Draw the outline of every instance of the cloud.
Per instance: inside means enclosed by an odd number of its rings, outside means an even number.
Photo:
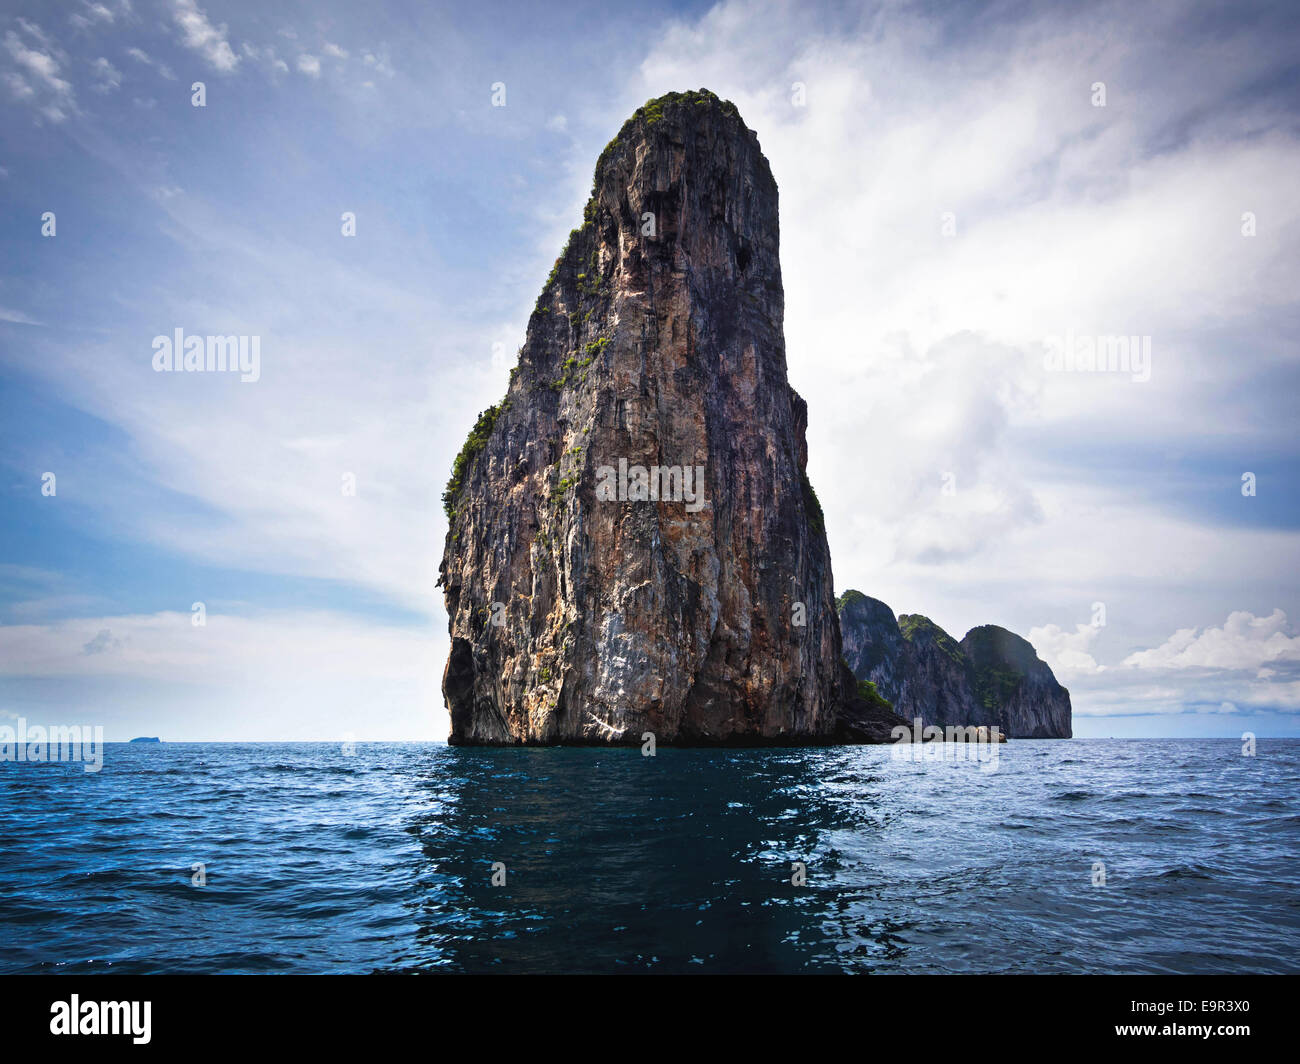
[[[55,47],[50,37],[42,30],[40,26],[19,16],[16,21],[20,28],[47,51],[53,51]]]
[[[104,94],[114,91],[121,86],[121,72],[114,67],[111,62],[104,57],[100,57],[93,62],[92,67],[95,83],[92,87],[93,91]]]
[[[135,186],[157,200],[157,223],[183,267],[161,281],[135,262],[124,265],[140,294],[134,307],[113,305],[113,340],[14,354],[48,389],[119,432],[141,491],[96,473],[103,455],[76,455],[86,510],[121,539],[240,571],[339,580],[338,602],[368,595],[437,617],[438,490],[474,412],[498,397],[505,375],[488,368],[485,336],[517,343],[542,277],[581,211],[598,150],[647,96],[703,84],[734,100],[759,137],[780,184],[787,350],[792,382],[809,401],[810,474],[825,507],[837,578],[907,610],[939,615],[953,632],[992,621],[1024,633],[1069,682],[1082,716],[1295,705],[1295,676],[1285,660],[1251,670],[1121,664],[1127,654],[1165,652],[1170,633],[1243,604],[1296,612],[1295,534],[1275,527],[1221,528],[1202,510],[1173,513],[1131,470],[1153,454],[1191,470],[1198,446],[1228,461],[1291,445],[1263,404],[1284,395],[1295,346],[1268,331],[1295,309],[1300,211],[1285,176],[1300,169],[1296,133],[1269,95],[1291,63],[1281,36],[1228,26],[1219,40],[1165,11],[1092,4],[1081,16],[1045,9],[952,24],[921,5],[883,4],[862,17],[831,5],[814,14],[763,2],[721,5],[648,31],[645,58],[591,50],[602,94],[558,86],[522,140],[475,173],[526,174],[527,206],[503,176],[494,213],[516,210],[539,244],[535,264],[412,213],[403,257],[439,259],[464,278],[488,258],[497,276],[488,284],[409,283],[365,257],[386,218],[408,203],[401,181],[378,188],[360,241],[313,242],[299,216],[273,218],[192,170],[138,163]],[[263,336],[263,379],[253,388],[150,374],[147,337],[190,321]],[[1152,334],[1155,365],[1150,383],[1042,372],[1043,338],[1067,332]],[[330,223],[340,207],[315,203],[309,168],[325,142],[372,146],[342,111],[309,132],[279,128],[302,165],[303,209]],[[283,59],[272,48],[240,43],[237,62],[278,75],[309,59],[316,78],[334,55],[313,31]],[[226,35],[195,3],[167,0],[190,50],[235,66]],[[9,92],[35,109],[53,90],[5,44],[0,73]],[[60,80],[97,52],[68,61],[38,26],[14,24],[22,47],[51,58]],[[366,77],[394,76],[386,47],[352,46]],[[87,627],[69,652],[103,672],[122,653],[80,654],[101,629]],[[1074,623],[1099,598],[1111,605],[1111,624],[1098,634]],[[102,624],[137,653],[140,624],[104,616]],[[447,73],[411,59],[402,74],[426,89]],[[1107,109],[1092,108],[1087,87],[1103,76],[1112,89]],[[358,473],[359,496],[340,498],[340,472]],[[1258,214],[1259,236],[1241,239],[1242,210]],[[394,102],[393,124],[426,118]],[[138,143],[124,148],[142,160],[166,155]],[[139,47],[118,62],[156,65]],[[250,146],[266,132],[250,108]],[[42,303],[7,300],[51,320]],[[805,84],[807,107],[792,100],[793,82]],[[416,42],[397,42],[399,62]]]
[[[82,0],[81,11],[71,14],[68,21],[77,29],[83,31],[89,30],[97,24],[112,24],[118,15],[104,3],[87,0]],[[125,14],[129,14],[132,8],[128,0],[119,5],[119,10]]]
[[[346,59],[349,55],[348,51],[338,45],[327,42],[322,46],[322,54],[333,58]]]
[[[1073,634],[1054,624],[1047,625],[1030,629],[1027,638],[1041,658],[1052,668],[1058,679],[1079,674],[1095,674],[1104,671],[1105,666],[1099,665],[1089,650],[1101,632],[1101,628],[1090,624],[1078,624]]]
[[[320,62],[318,58],[309,54],[301,54],[297,60],[297,68],[300,72],[312,77],[318,77],[320,73]]]
[[[1192,713],[1225,714],[1234,711],[1242,715],[1263,713],[1292,715],[1300,713],[1300,679],[1264,679],[1236,670],[1192,670],[1156,674],[1132,668],[1111,668],[1102,676],[1072,676],[1068,684],[1076,717],[1158,716],[1169,717]]]
[[[104,628],[99,631],[94,638],[83,645],[82,654],[89,655],[102,653],[122,647],[121,641],[113,637],[110,629]]]
[[[393,77],[395,73],[386,51],[366,52],[363,56],[363,61],[365,65],[373,67],[376,72],[387,77]]]
[[[204,626],[195,626],[188,611],[78,618],[55,623],[0,626],[0,689],[9,708],[17,706],[17,691],[29,717],[37,711],[27,690],[57,687],[50,709],[65,712],[71,704],[99,716],[118,699],[133,703],[132,730],[147,718],[157,731],[176,739],[236,734],[244,738],[330,738],[351,731],[362,737],[411,738],[413,718],[423,738],[445,738],[448,723],[439,688],[439,667],[447,638],[428,627],[392,626],[363,622],[325,611],[278,611],[251,616],[235,614],[209,602]]]
[[[1277,608],[1268,616],[1256,616],[1248,611],[1233,611],[1222,627],[1180,629],[1155,648],[1130,653],[1116,666],[1098,666],[1093,657],[1093,644],[1103,630],[1080,625],[1072,635],[1051,624],[1031,630],[1030,641],[1070,688],[1076,714],[1082,717],[1173,715],[1184,713],[1242,716],[1259,712],[1300,713],[1300,639],[1290,635],[1286,614]]]
[[[150,55],[138,47],[132,47],[127,50],[126,55],[138,62],[155,68],[160,76],[168,80],[175,80],[175,75],[167,65],[160,62],[156,63]]]
[[[1258,617],[1247,611],[1233,611],[1222,627],[1180,629],[1158,648],[1133,653],[1126,658],[1123,664],[1141,669],[1224,669],[1235,670],[1258,669],[1281,663],[1300,663],[1300,637],[1289,635],[1288,616],[1280,609],[1275,609],[1267,617]]]
[[[648,96],[703,85],[734,101],[759,138],[779,184],[786,339],[791,381],[809,402],[809,474],[824,506],[838,583],[969,626],[995,619],[1019,632],[1092,600],[1142,599],[1113,615],[1104,640],[1148,647],[1179,624],[1174,613],[1277,586],[1294,595],[1295,535],[1252,526],[1225,531],[1202,490],[1176,513],[1130,465],[1201,444],[1222,454],[1288,453],[1276,420],[1258,404],[1300,376],[1296,348],[1282,340],[1300,292],[1300,208],[1286,176],[1300,170],[1300,143],[1279,89],[1292,63],[1284,35],[1241,26],[1212,34],[1172,9],[1094,4],[1080,10],[1018,8],[1015,16],[952,23],[921,5],[882,5],[860,19],[826,8],[811,20],[785,3],[724,3],[664,28],[632,78],[578,128],[613,129]],[[1044,340],[1065,333],[1151,335],[1153,379],[1044,372]],[[1270,219],[1271,233],[1243,239],[1240,216],[1246,208]],[[1112,88],[1107,108],[1092,107],[1088,89],[1099,79]],[[954,473],[955,493],[943,495],[944,474]],[[1198,77],[1188,75],[1188,54],[1198,55]]]
[[[258,47],[246,41],[241,44],[241,50],[246,57],[260,62],[273,73],[287,73],[289,69],[288,64],[278,56],[273,46]]]
[[[16,324],[32,325],[37,326],[44,324],[32,318],[21,312],[0,306],[0,321]]]
[[[172,0],[173,20],[181,32],[183,45],[201,54],[217,71],[228,72],[234,70],[239,61],[226,38],[226,25],[214,26],[195,0]]]
[[[47,36],[35,25],[19,18],[18,23],[39,47],[30,47],[12,30],[6,32],[4,44],[7,51],[19,70],[6,72],[4,78],[15,98],[32,104],[43,117],[54,123],[62,122],[76,112],[75,94],[71,83],[61,76],[61,62],[67,60],[62,52],[51,45]]]

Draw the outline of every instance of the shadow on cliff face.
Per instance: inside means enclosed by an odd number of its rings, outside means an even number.
[[[407,828],[420,839],[424,864],[413,871],[424,888],[416,909],[418,944],[412,944],[410,968],[500,972],[741,971],[766,972],[860,970],[899,951],[891,929],[860,934],[851,966],[836,952],[843,935],[830,930],[851,908],[859,918],[873,906],[876,884],[843,885],[835,873],[843,866],[833,840],[846,831],[868,842],[886,827],[873,769],[848,754],[828,764],[827,751],[660,749],[656,757],[643,757],[637,749],[447,748],[449,774],[430,777],[430,805]],[[807,864],[807,884],[792,885],[795,860]],[[492,886],[493,862],[505,864],[505,886]]]

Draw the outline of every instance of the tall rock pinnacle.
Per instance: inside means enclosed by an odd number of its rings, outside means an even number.
[[[845,734],[840,705],[857,687],[842,663],[830,563],[820,508],[806,476],[806,405],[787,383],[776,185],[757,140],[732,105],[703,90],[664,96],[638,109],[600,156],[588,205],[538,298],[505,399],[480,417],[455,464],[444,499],[450,522],[440,573],[450,625],[451,649],[443,683],[455,743],[640,743],[646,731],[665,744],[830,742]]]

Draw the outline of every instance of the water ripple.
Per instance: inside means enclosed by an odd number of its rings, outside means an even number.
[[[329,744],[108,746],[103,772],[86,775],[78,765],[0,763],[0,972],[740,971],[763,972],[1292,972],[1300,970],[1299,740],[1261,741],[1255,758],[1243,758],[1235,740],[1010,742],[993,773],[971,763],[901,763],[882,748],[689,751],[661,748],[654,759],[632,750],[462,750],[435,744],[358,744],[354,757]]]

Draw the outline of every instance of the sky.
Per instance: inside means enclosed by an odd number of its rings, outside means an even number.
[[[436,572],[446,528],[438,497],[474,415],[500,398],[539,288],[582,210],[597,154],[637,106],[665,92],[705,87],[733,101],[758,136],[779,184],[789,378],[809,403],[809,474],[825,510],[837,591],[855,588],[960,635],[987,622],[1024,634],[1072,692],[1075,736],[1300,736],[1300,458],[1295,447],[1300,323],[1300,10],[1291,4],[925,3],[462,4],[160,0],[1,1],[0,33],[0,720],[103,725],[108,740],[155,734],[171,740],[444,739],[449,726],[439,687],[449,639]],[[257,373],[158,372],[154,338],[183,334],[257,337]],[[1140,360],[1100,372],[1054,355],[1104,346],[1122,336]]]

